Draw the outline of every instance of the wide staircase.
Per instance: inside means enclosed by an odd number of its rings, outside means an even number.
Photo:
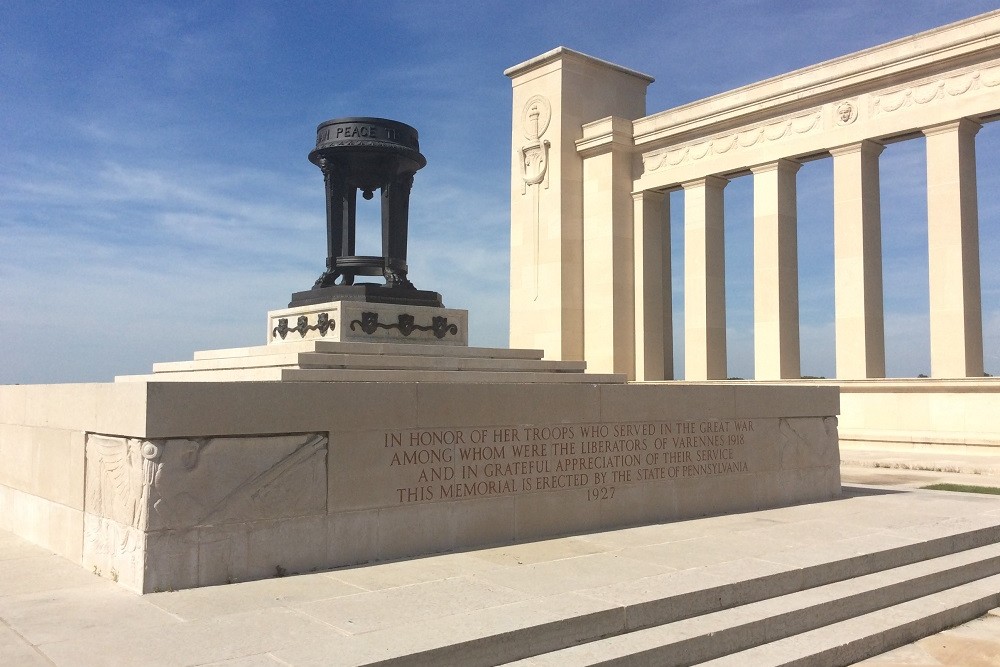
[[[358,653],[348,658],[352,663],[378,665],[648,665],[652,666],[713,665],[751,666],[778,665],[848,665],[970,620],[1000,605],[1000,512],[993,510],[994,522],[955,520],[948,529],[920,527],[909,540],[893,539],[831,542],[829,550],[802,551],[799,559],[778,559],[762,571],[759,563],[729,577],[710,571],[685,571],[637,579],[624,586],[575,591],[571,602],[566,596],[544,597],[532,605],[492,611],[488,618],[474,617],[428,625],[422,635],[396,646],[383,645],[380,659],[370,659],[380,636],[358,637]],[[844,489],[863,496],[866,489]]]

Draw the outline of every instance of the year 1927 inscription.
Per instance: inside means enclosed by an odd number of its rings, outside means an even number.
[[[695,477],[739,474],[749,472],[746,451],[754,436],[754,422],[748,419],[625,423],[586,423],[537,426],[501,426],[485,428],[412,430],[384,432],[385,463],[397,485],[394,501],[401,504],[583,488],[589,501],[613,500],[617,486]]]

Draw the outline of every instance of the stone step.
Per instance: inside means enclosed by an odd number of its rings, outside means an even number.
[[[993,601],[1000,587],[995,583],[1000,569],[1000,527],[992,524],[979,528],[955,529],[923,541],[885,548],[842,547],[839,553],[809,548],[789,551],[780,559],[749,559],[741,567],[705,568],[699,577],[686,570],[643,578],[633,582],[591,589],[421,622],[412,633],[378,631],[360,635],[341,656],[346,663],[371,665],[575,665],[579,664],[678,665],[708,660],[827,624],[834,624],[912,600],[966,590],[967,582],[983,582],[994,598],[978,594],[946,616],[949,625],[967,620],[1000,603]],[[764,660],[735,661],[741,665],[771,664]],[[936,632],[932,622],[924,634]],[[682,642],[680,651],[670,643]]]
[[[586,367],[586,361],[555,361],[531,359],[507,359],[486,357],[383,355],[316,352],[292,352],[280,354],[204,359],[189,361],[156,363],[153,367],[153,373],[164,373],[251,368],[274,366],[308,368],[339,368],[397,370],[487,371],[508,372],[564,372],[583,373]]]
[[[282,380],[282,372],[285,367],[277,366],[266,366],[268,367],[191,371],[115,376],[114,382],[278,382]]]
[[[302,340],[268,345],[200,351],[194,353],[193,360],[219,359],[239,357],[262,356],[304,352],[314,352],[365,355],[393,355],[509,359],[543,359],[544,351],[536,349],[516,349],[460,346],[454,345],[432,345],[416,343],[368,343],[313,340]]]
[[[322,369],[279,366],[193,371],[165,372],[140,375],[116,376],[115,382],[355,382],[437,382],[460,383],[548,383],[621,384],[627,381],[626,375],[572,372],[511,372],[507,371],[439,370]]]
[[[888,620],[896,615],[888,608],[925,599],[911,608],[940,613],[943,609],[925,598],[979,581],[971,598],[965,594],[951,594],[958,602],[945,616],[954,624],[970,620],[1000,603],[1000,543],[987,546],[799,591],[670,623],[639,630],[513,662],[518,666],[647,664],[652,665],[693,665],[708,661],[714,665],[810,664],[794,661],[812,657],[812,643],[795,637],[824,629],[828,638],[838,635],[826,628],[853,620],[879,612]],[[944,629],[932,619],[926,633],[913,635],[881,651]],[[842,662],[819,658],[813,665],[846,664],[875,654],[867,653]],[[786,662],[783,653],[790,646],[801,652],[793,661]],[[918,617],[907,620],[915,632],[920,625]],[[849,644],[856,638],[846,633],[840,639]],[[770,655],[782,655],[782,659],[772,660]],[[972,615],[962,617],[963,610]]]
[[[282,370],[282,381],[311,382],[348,381],[353,382],[445,382],[470,383],[551,383],[622,384],[628,380],[624,374],[612,374],[569,372],[519,372],[515,373],[494,371],[385,370],[337,369],[297,369],[291,368]]]
[[[715,667],[743,667],[747,665],[773,666],[834,666],[849,665],[977,618],[1000,605],[1000,575],[995,575],[855,617],[700,664]]]

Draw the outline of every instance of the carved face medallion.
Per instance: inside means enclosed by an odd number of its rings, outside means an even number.
[[[845,101],[838,105],[836,109],[838,124],[845,125],[852,123],[856,119],[857,113],[856,107],[849,102]]]

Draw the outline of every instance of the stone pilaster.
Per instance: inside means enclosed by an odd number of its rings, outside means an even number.
[[[590,371],[605,373],[624,373],[631,379],[635,379],[634,299],[632,169],[632,122],[626,119],[610,117],[583,126],[584,137],[576,143],[583,160],[583,247],[584,355]]]
[[[653,78],[561,47],[505,71],[512,81],[513,97],[511,196],[510,343],[513,347],[540,348],[552,359],[584,359],[584,286],[583,160],[574,143],[583,136],[582,125],[610,116],[631,120],[645,116],[645,90]]]

